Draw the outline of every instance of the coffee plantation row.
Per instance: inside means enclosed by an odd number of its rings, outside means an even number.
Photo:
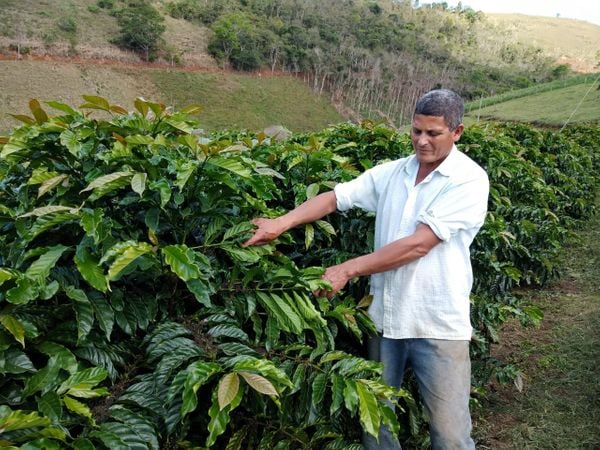
[[[196,105],[174,112],[157,103],[136,99],[134,113],[97,96],[87,96],[78,110],[59,102],[30,102],[31,116],[14,115],[25,124],[0,139],[0,446],[9,448],[140,449],[210,448],[235,449],[359,449],[362,430],[375,435],[382,422],[413,444],[424,440],[423,412],[412,384],[399,392],[381,383],[381,365],[364,358],[364,341],[375,329],[366,314],[368,279],[356,279],[335,299],[314,298],[312,292],[323,285],[322,268],[371,250],[374,217],[360,211],[332,214],[324,220],[291,230],[270,246],[242,248],[250,234],[252,217],[273,217],[383,161],[411,154],[410,137],[375,123],[341,124],[316,133],[291,135],[276,126],[261,133],[231,132],[204,135],[191,115],[199,111]],[[488,219],[472,247],[475,282],[472,300],[474,387],[480,387],[492,377],[509,381],[518,371],[489,357],[501,323],[516,315],[524,324],[539,323],[541,311],[516,297],[514,288],[541,284],[559,275],[558,258],[567,237],[593,213],[600,161],[598,126],[571,128],[559,133],[522,125],[492,124],[467,128],[458,146],[483,166],[491,178]],[[385,401],[398,398],[399,409],[395,415]]]

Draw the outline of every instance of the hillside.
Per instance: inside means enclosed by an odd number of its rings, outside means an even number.
[[[160,17],[165,29],[153,61],[166,71],[139,69],[148,55],[118,48],[113,42],[120,32],[118,15],[132,3],[121,0],[2,0],[0,11],[0,36],[1,82],[0,131],[16,123],[5,114],[24,111],[30,97],[63,99],[76,104],[82,94],[100,94],[127,105],[139,94],[177,107],[195,100],[206,106],[204,114],[208,130],[223,127],[257,127],[283,121],[296,131],[313,129],[344,119],[374,118],[399,126],[406,124],[417,96],[436,86],[448,87],[473,100],[565,76],[555,61],[572,63],[582,70],[591,70],[595,63],[599,27],[578,21],[520,16],[515,20],[444,6],[413,8],[410,3],[385,0],[376,2],[332,0],[324,5],[316,0],[230,1],[147,0]],[[286,75],[264,80],[266,73]],[[245,72],[232,71],[238,66],[254,70]],[[251,81],[251,74],[260,71],[262,77]],[[343,118],[327,102],[334,101]],[[219,35],[221,49],[215,45],[214,36]],[[70,68],[64,61],[77,63]],[[569,60],[557,59],[560,53]],[[37,63],[40,58],[48,64]]]
[[[588,83],[575,85],[540,93],[533,93],[527,96],[510,100],[467,113],[467,119],[474,121],[491,119],[495,120],[527,122],[558,127],[562,126],[566,123],[598,122],[600,118],[600,93],[596,88],[597,84]]]
[[[504,31],[510,39],[540,48],[546,53],[554,58],[557,63],[569,65],[574,71],[583,72],[596,72],[600,66],[600,26],[587,22],[573,19],[540,17],[515,14],[486,14],[489,23]]]
[[[57,100],[76,105],[83,103],[81,95],[90,94],[104,96],[130,110],[133,106],[133,100],[139,96],[177,108],[194,103],[202,104],[203,110],[199,118],[206,130],[246,128],[256,130],[275,124],[283,125],[293,131],[314,131],[343,120],[326,98],[315,95],[302,81],[289,76],[270,77],[218,72],[205,72],[176,69],[157,69],[128,65],[74,64],[52,61],[0,61],[0,132],[6,132],[20,123],[6,114],[18,114],[29,113],[28,100],[35,97],[41,101]]]

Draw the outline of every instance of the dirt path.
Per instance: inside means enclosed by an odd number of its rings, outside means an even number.
[[[501,343],[494,351],[494,356],[515,363],[522,371],[523,389],[520,393],[513,385],[503,386],[493,384],[481,410],[475,414],[475,433],[481,449],[600,449],[600,213],[585,228],[577,233],[578,239],[573,240],[563,254],[563,277],[545,289],[528,292],[527,296],[544,311],[545,317],[540,328],[523,328],[517,323],[510,323],[502,330]]]
[[[44,61],[58,63],[92,65],[115,67],[128,68],[157,69],[168,69],[195,72],[243,75],[265,77],[295,76],[292,73],[279,71],[263,70],[248,72],[242,72],[224,68],[219,68],[196,65],[174,65],[163,62],[127,61],[122,61],[117,59],[103,58],[88,58],[81,56],[67,56],[51,54],[52,53],[41,54],[33,53],[19,56],[14,52],[4,52],[0,51],[0,61]]]

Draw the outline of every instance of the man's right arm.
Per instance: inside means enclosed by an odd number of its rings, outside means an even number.
[[[254,235],[243,244],[244,247],[255,245],[262,245],[272,241],[286,231],[299,225],[313,222],[335,211],[337,207],[337,202],[334,190],[321,194],[306,201],[293,210],[282,216],[275,219],[259,218],[251,221],[257,227],[254,231]]]

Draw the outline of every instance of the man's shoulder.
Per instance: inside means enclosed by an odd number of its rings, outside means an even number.
[[[456,161],[453,173],[454,176],[462,177],[466,176],[470,178],[475,177],[488,179],[487,173],[484,168],[479,165],[478,163],[465,153],[455,148],[455,161]]]

